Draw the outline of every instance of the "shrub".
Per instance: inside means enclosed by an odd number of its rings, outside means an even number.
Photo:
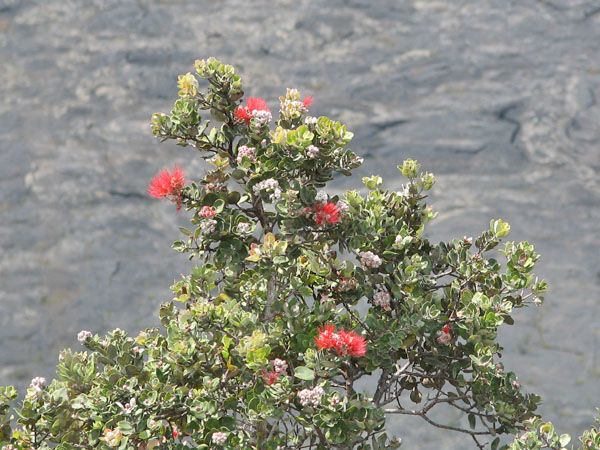
[[[541,303],[547,284],[532,273],[539,256],[529,242],[500,242],[509,234],[510,226],[498,218],[477,238],[466,237],[435,244],[425,238],[425,225],[437,215],[424,202],[436,179],[412,159],[397,167],[407,181],[399,192],[385,190],[380,176],[363,177],[364,190],[334,195],[323,190],[336,174],[349,175],[363,160],[347,148],[353,135],[341,122],[308,115],[312,100],[291,88],[281,97],[277,121],[262,98],[243,98],[242,80],[232,67],[211,58],[195,62],[195,72],[179,76],[179,96],[169,114],[153,114],[151,128],[156,137],[196,149],[211,167],[202,177],[187,181],[183,168],[164,169],[151,181],[148,192],[152,197],[169,199],[190,215],[191,227],[179,229],[183,236],[173,247],[195,261],[190,273],[172,285],[174,299],[160,306],[161,329],[148,329],[133,337],[118,329],[102,337],[83,330],[77,337],[87,350],[61,352],[55,380],[48,384],[41,378],[34,379],[14,417],[9,405],[18,396],[12,387],[0,389],[0,441],[4,449],[167,449],[395,449],[401,442],[386,433],[385,418],[392,415],[413,415],[434,426],[470,435],[478,448],[497,449],[506,442],[501,436],[518,435],[510,449],[563,448],[569,439],[535,416],[540,397],[523,392],[515,374],[503,368],[497,335],[500,325],[512,325],[514,309]],[[466,415],[464,427],[435,422],[430,414],[439,407],[456,408]],[[599,436],[592,428],[582,437],[584,448],[597,448]],[[370,378],[373,389],[357,389],[358,382]]]

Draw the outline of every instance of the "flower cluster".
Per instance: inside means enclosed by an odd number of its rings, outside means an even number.
[[[206,219],[208,220],[203,220],[199,225],[202,234],[205,235],[213,233],[216,229],[217,221],[213,219]]]
[[[135,398],[131,398],[129,402],[128,402],[123,405],[122,403],[118,402],[116,403],[122,410],[124,414],[130,414],[132,413],[136,406],[136,400]]]
[[[269,199],[272,201],[276,201],[280,199],[282,191],[277,180],[271,178],[262,181],[258,183],[253,186],[253,191],[256,196],[260,195],[261,191],[265,191],[269,193]]]
[[[210,206],[203,206],[200,210],[199,215],[203,218],[208,219],[212,219],[217,213],[216,209],[214,207]]]
[[[339,200],[336,205],[342,214],[344,214],[348,212],[350,208],[348,204],[345,202],[341,200]]]
[[[336,330],[335,325],[328,324],[323,327],[319,328],[317,336],[315,338],[315,343],[320,350],[329,349],[335,350],[339,356],[344,356],[361,357],[366,354],[367,344],[364,337],[353,331],[347,331],[342,329]]]
[[[329,197],[326,191],[322,190],[320,190],[316,193],[315,197],[315,201],[318,202],[323,203],[327,202]]]
[[[43,377],[36,377],[31,380],[30,387],[34,389],[38,393],[42,391],[46,385],[46,379]]]
[[[234,112],[234,118],[239,122],[244,123],[249,126],[252,120],[259,126],[267,125],[272,119],[272,115],[265,100],[261,98],[257,98],[249,97],[246,102],[246,106],[238,106]]]
[[[204,188],[207,193],[216,192],[222,192],[227,190],[227,189],[223,184],[219,183],[215,183],[209,182],[204,185]]]
[[[275,383],[279,378],[280,374],[275,371],[271,371],[263,370],[261,375],[266,385],[271,385]]]
[[[322,396],[324,395],[324,391],[321,386],[317,386],[311,389],[304,389],[298,392],[297,394],[300,404],[304,407],[310,406],[315,408],[319,406],[321,402]]]
[[[186,74],[178,76],[178,80],[179,94],[180,96],[191,97],[196,96],[198,92],[198,81],[194,75],[188,72]]]
[[[252,227],[250,223],[246,222],[240,222],[236,227],[236,229],[237,233],[242,234],[246,234],[250,233]]]
[[[325,203],[318,203],[314,206],[315,216],[314,220],[317,225],[335,224],[340,221],[340,209],[336,204],[331,202]]]
[[[451,328],[449,324],[445,324],[442,328],[438,333],[436,340],[439,344],[446,345],[447,345],[451,342],[453,337],[451,332]]]
[[[359,253],[361,263],[364,268],[376,268],[380,267],[382,263],[382,259],[377,255],[370,251],[369,251]]]
[[[181,208],[182,197],[182,191],[185,185],[185,177],[182,169],[176,166],[171,171],[164,169],[154,176],[150,182],[147,191],[150,196],[159,199],[164,198],[168,198],[175,202],[178,210]]]
[[[264,379],[265,384],[270,385],[274,384],[278,380],[281,375],[285,375],[288,367],[287,362],[278,358],[276,358],[270,362],[273,369],[269,371],[263,370],[262,375],[263,381]]]
[[[306,116],[304,122],[308,127],[313,126],[317,124],[318,120],[318,118],[313,116]]]
[[[349,291],[357,288],[357,280],[353,277],[347,278],[349,277],[340,276],[338,282],[339,286],[338,289],[343,292]]]
[[[256,151],[254,147],[249,147],[245,145],[241,145],[238,149],[236,160],[238,164],[242,163],[244,158],[247,158],[249,161],[254,162],[256,161]]]
[[[306,149],[306,153],[308,158],[310,159],[314,159],[318,156],[320,152],[319,148],[314,145],[309,145]]]
[[[228,437],[226,432],[214,432],[212,435],[211,439],[214,444],[218,445],[222,445],[226,443]]]
[[[305,97],[302,101],[300,93],[297,89],[292,89],[288,88],[285,96],[280,96],[280,112],[282,119],[291,120],[299,118],[303,114],[307,112],[313,100],[312,96]]]
[[[390,295],[388,292],[384,291],[379,291],[374,294],[373,301],[372,300],[373,305],[378,306],[387,311],[391,310],[390,301]]]
[[[85,330],[81,330],[77,335],[77,339],[80,343],[84,343],[85,342],[92,337],[92,333],[89,331]]]
[[[113,430],[108,428],[104,430],[103,436],[102,440],[103,439],[107,446],[112,447],[118,447],[120,444],[123,437],[123,433],[118,428]]]
[[[285,374],[288,368],[288,365],[286,361],[278,358],[276,358],[270,362],[273,367],[273,370],[279,374]]]

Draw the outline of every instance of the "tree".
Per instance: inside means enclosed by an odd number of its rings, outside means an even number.
[[[547,284],[532,273],[539,256],[529,242],[507,242],[496,252],[511,226],[498,218],[476,240],[468,237],[435,244],[426,239],[423,229],[436,215],[424,202],[436,179],[409,158],[397,168],[408,181],[400,192],[385,190],[380,176],[362,178],[367,192],[350,191],[338,197],[323,190],[336,173],[348,175],[363,161],[347,147],[353,136],[344,125],[328,118],[307,115],[313,99],[290,88],[280,99],[279,119],[275,122],[265,99],[243,97],[242,80],[232,67],[212,58],[195,62],[195,72],[179,76],[179,96],[170,113],[151,117],[154,136],[196,149],[212,168],[199,179],[188,182],[182,168],[164,169],[149,183],[150,196],[169,199],[191,215],[191,228],[180,228],[183,238],[173,245],[194,262],[191,273],[172,285],[174,299],[160,306],[161,329],[148,329],[133,337],[118,329],[103,337],[84,330],[77,336],[87,351],[62,351],[55,379],[48,386],[43,378],[34,379],[13,421],[9,405],[17,396],[13,387],[0,389],[2,423],[0,441],[6,449],[154,448],[245,449],[395,449],[401,442],[385,433],[385,416],[413,414],[432,426],[470,435],[476,448],[500,449],[503,437],[518,434],[510,449],[563,448],[569,440],[535,415],[540,398],[523,392],[515,374],[503,368],[497,336],[499,326],[513,324],[513,311],[529,304],[541,304]],[[465,427],[434,422],[429,413],[444,406],[465,412]],[[583,448],[597,448],[600,437],[592,428],[583,438]],[[358,390],[357,383],[368,377],[375,380],[372,390]]]

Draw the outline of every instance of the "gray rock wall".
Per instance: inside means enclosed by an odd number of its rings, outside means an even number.
[[[271,1],[125,0],[0,0],[0,383],[24,384],[35,375],[51,376],[59,348],[76,345],[75,335],[81,328],[101,332],[118,326],[133,332],[153,324],[158,303],[169,297],[168,285],[189,267],[185,258],[169,249],[186,214],[176,215],[171,205],[151,202],[145,194],[146,183],[157,169],[177,161],[192,174],[202,170],[192,151],[154,142],[147,125],[151,112],[168,110],[176,92],[176,75],[190,70],[194,59],[213,55],[235,64],[244,76],[248,94],[268,98],[273,106],[285,87],[298,87],[316,97],[312,112],[330,115],[347,122],[356,135],[353,148],[367,160],[353,181],[339,178],[334,185],[340,190],[359,183],[361,174],[380,173],[392,186],[402,183],[394,166],[407,156],[417,158],[440,179],[430,202],[441,213],[429,231],[433,240],[473,235],[486,228],[491,217],[502,217],[512,224],[514,238],[534,241],[543,257],[539,270],[552,284],[546,307],[520,312],[517,325],[503,332],[508,368],[519,372],[524,386],[545,396],[544,413],[565,431],[578,434],[590,421],[600,403],[598,325],[600,294],[600,253],[597,238],[600,231],[600,124],[600,2],[579,0],[384,0]],[[468,448],[471,444],[464,437],[433,433],[416,419],[404,418],[392,422],[409,449]]]

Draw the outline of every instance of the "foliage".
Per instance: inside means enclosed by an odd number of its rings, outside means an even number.
[[[386,190],[380,176],[364,177],[365,190],[331,195],[322,190],[337,174],[349,175],[363,161],[347,147],[353,136],[344,125],[329,118],[308,116],[311,99],[290,88],[280,99],[279,117],[275,124],[264,99],[249,98],[243,103],[243,82],[233,67],[212,59],[196,61],[195,72],[178,77],[179,95],[170,113],[152,115],[152,131],[158,138],[196,149],[211,167],[203,176],[186,184],[182,170],[162,171],[151,184],[150,195],[171,200],[190,214],[191,228],[181,228],[182,237],[173,247],[195,261],[190,273],[172,285],[174,299],[160,306],[161,329],[148,329],[133,337],[118,329],[103,337],[82,331],[79,336],[87,351],[62,351],[55,380],[34,379],[12,423],[8,405],[17,396],[12,388],[0,390],[0,440],[6,449],[151,448],[246,449],[395,449],[401,441],[385,432],[385,417],[412,414],[435,426],[468,434],[479,448],[539,449],[565,447],[569,438],[555,434],[551,425],[542,423],[535,413],[540,398],[523,392],[515,374],[503,368],[497,336],[500,325],[513,325],[515,309],[541,303],[547,284],[532,273],[539,256],[528,242],[501,242],[511,231],[507,222],[497,219],[476,239],[466,237],[436,244],[425,238],[425,227],[436,215],[424,202],[436,179],[411,159],[397,167],[408,183],[399,191]],[[465,412],[465,427],[435,422],[430,413],[443,406]],[[582,437],[584,448],[598,448],[598,435],[592,430]],[[358,382],[374,377],[373,390],[358,391]],[[516,434],[520,436],[508,447],[502,437]]]

